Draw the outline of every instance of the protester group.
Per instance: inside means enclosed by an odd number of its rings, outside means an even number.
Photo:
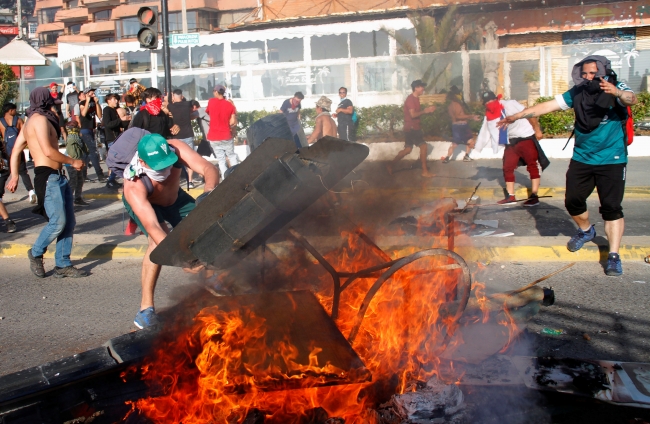
[[[154,290],[161,267],[149,260],[149,255],[170,231],[165,221],[174,227],[239,164],[235,148],[238,126],[236,105],[229,99],[225,85],[216,84],[203,112],[198,100],[187,100],[180,89],[174,89],[170,99],[155,87],[145,88],[132,78],[125,94],[107,94],[101,108],[94,87],[79,91],[73,82],[68,82],[62,94],[57,83],[31,91],[26,123],[18,117],[16,104],[4,104],[0,118],[2,142],[0,168],[0,213],[10,233],[18,230],[2,202],[5,188],[14,193],[20,176],[36,213],[42,214],[48,222],[28,253],[31,272],[39,278],[46,277],[43,256],[51,242],[56,241],[54,277],[84,277],[86,272],[73,266],[70,259],[75,221],[75,207],[88,205],[82,196],[85,183],[95,182],[88,177],[87,168],[93,167],[98,181],[104,183],[109,190],[123,189],[123,202],[133,227],[147,236],[149,245],[143,261],[141,305],[134,322],[141,329],[158,323],[154,305]],[[520,202],[526,207],[538,207],[541,172],[550,164],[540,145],[542,134],[538,118],[546,113],[573,108],[576,114],[574,151],[567,171],[565,206],[579,229],[566,245],[574,253],[597,235],[587,209],[586,199],[597,187],[609,248],[606,275],[617,276],[623,273],[619,252],[624,226],[622,207],[627,163],[627,107],[636,103],[636,96],[623,82],[617,81],[608,59],[601,56],[589,56],[575,65],[572,75],[574,85],[571,89],[549,101],[528,107],[486,89],[479,95],[486,112],[484,117],[471,113],[460,90],[454,85],[447,90],[446,107],[451,125],[452,143],[440,163],[449,164],[459,144],[464,146],[463,162],[472,162],[472,154],[490,146],[496,154],[503,145],[503,173],[507,195],[498,204],[511,206]],[[337,107],[326,95],[317,100],[314,128],[309,138],[305,135],[301,115],[303,92],[297,92],[280,106],[297,147],[305,147],[328,135],[355,143],[359,117],[345,87],[340,87]],[[428,168],[428,144],[422,131],[421,116],[436,112],[437,105],[421,106],[427,84],[420,79],[411,83],[412,92],[403,103],[405,146],[386,167],[391,175],[399,161],[418,147],[422,177],[436,177]],[[530,195],[524,200],[515,198],[515,168],[526,165],[531,181]],[[103,127],[103,140],[107,149],[108,176],[102,169],[96,141],[99,122]],[[203,194],[195,200],[180,186],[184,175],[187,190],[203,184]],[[34,164],[34,183],[27,173],[26,147]],[[483,121],[477,134],[473,132],[470,123]],[[65,140],[65,155],[59,151],[59,139]],[[206,160],[205,155],[216,157],[217,167]],[[194,121],[201,135],[195,138]]]

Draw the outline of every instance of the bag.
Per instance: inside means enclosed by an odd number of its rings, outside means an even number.
[[[630,106],[622,106],[617,103],[616,109],[618,114],[621,119],[623,127],[623,131],[627,147],[633,143],[634,136],[634,123],[632,110]]]
[[[122,178],[124,170],[133,158],[137,150],[139,141],[146,135],[150,134],[150,132],[137,127],[133,127],[127,129],[116,138],[107,154],[106,163],[110,171],[112,171],[117,177]]]
[[[18,121],[18,116],[14,116],[11,125],[8,125],[4,117],[0,118],[0,122],[4,126],[5,130],[5,134],[4,141],[6,152],[10,158],[11,156],[12,150],[14,146],[18,136],[19,132],[16,126]]]
[[[356,109],[353,109],[353,112],[351,118],[353,123],[356,124],[357,124],[359,119],[357,114]]]

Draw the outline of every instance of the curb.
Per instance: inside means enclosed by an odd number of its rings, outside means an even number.
[[[598,262],[607,260],[608,247],[604,239],[599,244],[591,243],[577,252],[569,252],[566,248],[567,237],[518,237],[470,239],[466,237],[457,237],[455,251],[468,262],[508,262],[512,261],[531,262]],[[136,237],[116,236],[89,236],[79,235],[73,246],[71,257],[76,260],[89,259],[139,259],[143,257],[148,247],[146,236],[141,235]],[[377,245],[393,257],[402,257],[420,250],[439,247],[447,248],[447,241],[444,236],[433,241],[417,237],[381,236],[376,239]],[[624,238],[619,254],[623,261],[642,261],[650,252],[650,236],[630,236]],[[38,235],[32,234],[15,237],[11,240],[0,240],[0,258],[24,258]],[[316,237],[306,237],[319,251],[323,252],[340,246],[343,240],[339,237]],[[280,258],[293,254],[294,243],[285,241],[267,243],[267,248]],[[49,259],[53,258],[54,244],[44,256]]]

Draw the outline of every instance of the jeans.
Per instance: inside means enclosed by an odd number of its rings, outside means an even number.
[[[51,242],[56,239],[55,265],[60,268],[71,266],[70,256],[73,242],[73,232],[76,222],[74,213],[72,192],[65,177],[57,174],[53,174],[48,177],[44,202],[44,207],[49,219],[48,223],[43,229],[39,235],[32,248],[32,252],[33,256],[42,256]]]
[[[184,138],[180,139],[178,139],[186,144],[195,151],[197,150],[197,146],[194,145],[194,137],[187,137],[189,138]]]
[[[228,168],[226,165],[226,158],[227,156],[230,166],[233,166],[239,163],[238,158],[234,150],[234,139],[228,139],[230,140],[214,141],[209,141],[214,154],[218,162],[218,164],[222,177],[225,178],[225,173]]]
[[[97,152],[97,148],[94,136],[94,131],[90,129],[82,129],[80,131],[82,139],[87,147],[88,151],[88,155],[84,159],[87,168],[90,161],[95,170],[97,178],[103,178],[104,176],[102,168],[100,166],[99,157]]]

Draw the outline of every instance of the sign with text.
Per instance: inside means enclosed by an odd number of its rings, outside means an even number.
[[[8,27],[4,26],[0,26],[0,34],[7,35],[17,35],[19,32],[17,27],[15,26]]]
[[[170,46],[194,45],[199,44],[199,33],[188,33],[186,34],[172,34],[170,37]]]

